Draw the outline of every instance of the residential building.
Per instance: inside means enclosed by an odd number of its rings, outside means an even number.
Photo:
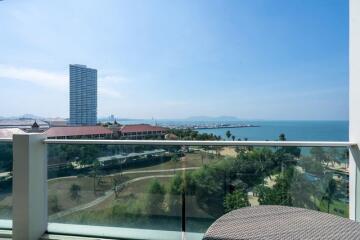
[[[97,121],[97,70],[89,68],[85,65],[71,64],[69,68],[70,74],[70,122],[69,120],[70,125],[96,125]]]
[[[119,135],[122,139],[152,139],[157,138],[161,139],[165,136],[167,128],[157,126],[153,126],[148,124],[135,124],[131,125],[124,125],[122,126],[118,129]]]
[[[70,126],[66,127],[54,127],[50,128],[44,132],[47,137],[47,138],[64,139],[77,139],[81,138],[98,139],[110,138],[111,137],[113,132],[110,130],[104,127],[100,126]]]

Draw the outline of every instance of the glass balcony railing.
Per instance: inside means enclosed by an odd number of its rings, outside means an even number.
[[[0,229],[11,229],[12,209],[12,165],[13,161],[12,150],[12,142],[0,142]]]
[[[215,220],[227,212],[242,207],[261,205],[282,205],[300,207],[325,212],[347,218],[349,217],[349,156],[347,147],[259,146],[248,146],[232,144],[216,145],[203,143],[195,145],[167,144],[142,144],[138,143],[122,145],[118,144],[66,144],[52,143],[48,145],[48,210],[49,226],[58,224],[72,226],[92,226],[116,228],[117,237],[140,238],[142,234],[165,232],[173,237],[167,239],[181,239],[179,233],[187,233],[190,239],[201,239],[202,235]],[[137,235],[127,235],[132,229]],[[49,231],[62,232],[52,227]]]
[[[168,191],[169,183],[182,166],[172,159],[177,151],[176,147],[150,146],[73,145],[50,145],[48,149],[48,157],[49,163],[48,176],[49,222],[79,224],[131,228],[153,229],[158,230],[181,231],[181,206],[175,206],[173,202],[180,203],[181,197]]]

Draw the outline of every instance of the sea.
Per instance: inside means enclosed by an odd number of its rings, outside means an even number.
[[[157,120],[156,122],[148,120],[148,121],[140,120],[142,121],[132,121],[120,122],[124,124],[138,123],[142,122],[164,126],[181,126],[204,125],[223,124],[240,125],[256,125],[257,127],[224,128],[200,129],[196,130],[202,133],[212,133],[226,139],[225,133],[229,130],[235,138],[244,140],[246,137],[249,141],[254,140],[254,141],[271,140],[277,140],[280,134],[285,134],[287,140],[294,141],[348,141],[349,123],[348,121],[264,121],[221,121],[217,122],[211,121],[181,121]]]
[[[298,141],[348,141],[349,137],[348,135],[349,127],[348,121],[256,121],[248,123],[259,126],[259,127],[226,128],[214,129],[203,129],[198,131],[202,133],[212,133],[226,138],[225,133],[229,130],[236,139],[241,138],[242,140],[246,137],[249,140],[277,140],[280,134],[285,134],[287,140]]]

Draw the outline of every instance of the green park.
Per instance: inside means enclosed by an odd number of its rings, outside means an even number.
[[[348,218],[348,157],[346,148],[334,148],[262,147],[240,146],[236,147],[222,146],[157,146],[86,145],[51,145],[48,149],[49,170],[48,191],[48,209],[50,222],[168,230],[180,231],[182,216],[186,219],[187,232],[204,232],[213,221],[229,211],[244,207],[259,205],[284,205],[312,209]],[[2,218],[11,218],[11,161],[0,161],[1,172],[10,172],[0,179],[0,214]],[[180,139],[193,140],[219,140],[213,136],[202,135],[190,130],[175,130]],[[0,159],[11,159],[11,145],[0,144]],[[279,140],[286,140],[284,135],[280,135]],[[227,136],[229,141],[236,139]]]

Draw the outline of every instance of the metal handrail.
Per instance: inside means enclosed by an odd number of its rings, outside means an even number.
[[[119,140],[91,139],[87,140],[83,139],[48,139],[44,140],[44,144],[81,144],[85,145],[89,144],[96,145],[147,145],[180,146],[263,146],[274,147],[278,146],[289,147],[296,147],[294,146],[303,147],[350,147],[356,145],[356,143],[349,142],[327,141],[194,141],[172,140]]]

